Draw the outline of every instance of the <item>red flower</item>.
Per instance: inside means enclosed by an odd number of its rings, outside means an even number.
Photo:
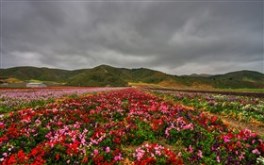
[[[8,162],[3,162],[3,165],[6,165],[4,164],[9,165],[16,164],[16,162],[17,162],[14,154],[12,154],[7,161]]]
[[[28,160],[26,155],[23,150],[19,150],[18,154],[17,155],[18,161],[19,163],[23,163],[27,161]]]
[[[260,151],[262,151],[264,154],[264,143],[262,143],[259,145]]]
[[[34,158],[38,153],[39,152],[37,148],[33,148],[31,151],[31,154]]]
[[[95,164],[100,164],[104,161],[104,157],[100,155],[95,155],[97,156],[93,157],[93,160]]]
[[[7,134],[8,135],[12,138],[14,138],[18,136],[19,136],[19,130],[17,129],[17,125],[16,124],[12,124],[8,129]]]
[[[89,157],[85,156],[82,161],[82,163],[87,163],[88,162],[88,158]]]
[[[211,119],[211,123],[215,123],[218,119],[218,117],[216,116],[212,116]]]
[[[78,154],[78,148],[80,144],[80,142],[76,141],[73,143],[68,145],[67,154],[70,155],[74,154]]]
[[[56,160],[59,160],[60,159],[60,155],[58,154],[56,154],[55,157]]]
[[[8,137],[7,136],[3,136],[1,137],[0,138],[0,146],[4,141],[8,140]]]
[[[34,162],[29,165],[44,165],[46,161],[39,157],[34,161]]]
[[[116,137],[113,139],[114,143],[119,144],[121,143],[121,139],[118,137]]]
[[[152,129],[155,131],[159,130],[161,126],[162,126],[164,122],[160,119],[154,119],[151,124]]]
[[[155,159],[151,157],[149,157],[145,159],[140,162],[139,161],[139,165],[150,165],[155,164]]]

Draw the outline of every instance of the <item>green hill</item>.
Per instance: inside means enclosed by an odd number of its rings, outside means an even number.
[[[17,67],[5,69],[0,69],[0,80],[8,79],[9,78],[13,78],[24,81],[31,80],[50,81],[54,82],[63,83],[67,85],[76,86],[128,86],[129,81],[133,83],[155,84],[163,86],[178,87],[190,87],[197,88],[201,87],[220,88],[264,88],[264,74],[258,72],[252,71],[243,71],[231,72],[226,74],[218,75],[205,75],[193,74],[189,76],[181,76],[165,74],[165,73],[145,68],[132,69],[120,68],[116,68],[111,66],[105,65],[101,65],[94,68],[88,69],[73,70],[73,71],[66,70],[45,68],[29,67]]]
[[[131,82],[137,82],[154,83],[159,83],[163,81],[167,81],[173,79],[173,77],[164,73],[157,71],[152,70],[144,68],[140,68],[138,69],[131,69],[131,73],[133,80],[132,78]]]
[[[9,77],[16,78],[22,80],[28,80],[33,79],[45,81],[51,81],[62,82],[67,80],[67,79],[71,74],[71,72],[69,71],[57,69],[42,68],[32,67],[14,67],[16,68],[2,69],[0,71],[0,77],[6,77],[11,78]]]
[[[226,74],[220,75],[211,76],[210,79],[214,85],[215,86],[221,88],[264,88],[263,83],[264,85],[264,76],[262,73],[251,71],[238,71],[236,72],[231,72]]]
[[[91,69],[83,70],[76,74],[70,77],[68,81],[67,80],[67,85],[80,86],[126,86],[128,85],[127,81],[124,80],[124,76],[121,75],[121,70],[108,66],[102,65]]]

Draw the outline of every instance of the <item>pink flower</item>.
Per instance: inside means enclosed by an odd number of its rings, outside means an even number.
[[[230,139],[228,135],[224,135],[226,136],[223,136],[223,139],[225,143],[230,142]]]
[[[219,164],[220,162],[220,158],[221,157],[217,156],[216,159]]]
[[[170,135],[170,130],[176,128],[173,123],[169,126],[171,127],[166,128],[165,133],[167,139]]]
[[[261,154],[258,149],[254,149],[253,151],[252,149],[252,153],[259,155]]]
[[[96,149],[93,151],[94,155],[96,155],[100,152]]]
[[[242,153],[239,157],[240,162],[242,159],[244,159],[244,155]]]
[[[198,150],[197,156],[201,158],[203,158],[202,151],[200,150]]]
[[[162,103],[160,107],[160,109],[162,113],[166,113],[168,111],[168,107],[167,104],[163,103]]]
[[[36,126],[42,125],[41,124],[42,122],[38,119],[35,121]]]
[[[161,151],[159,150],[155,150],[155,154],[159,156],[161,156]]]
[[[123,159],[121,153],[118,154],[118,155],[113,158],[115,159],[113,160],[118,161]]]
[[[240,161],[244,159],[245,157],[244,158],[245,152],[241,152],[240,156],[239,154],[239,159]]]
[[[187,129],[192,130],[193,130],[193,124],[191,123],[189,124],[184,126],[183,129],[184,130],[189,130]]]
[[[193,152],[193,148],[190,144],[188,148],[188,149],[191,154]]]
[[[139,148],[135,150],[137,151],[136,152],[135,157],[136,157],[139,162],[140,160],[143,156],[144,156],[145,152],[143,149]]]
[[[182,155],[182,153],[180,152],[176,155],[179,157],[183,156]]]
[[[110,152],[110,147],[106,147],[106,151],[105,149],[106,153],[108,153]]]
[[[0,127],[2,130],[5,126],[6,125],[2,122],[0,122]]]

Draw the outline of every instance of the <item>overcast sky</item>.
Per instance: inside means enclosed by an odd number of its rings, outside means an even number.
[[[204,73],[214,74],[240,70],[252,70],[264,72],[263,23],[264,1],[220,1],[209,2],[201,1],[184,2],[180,1],[176,2],[146,1],[142,2],[136,1],[89,2],[79,1],[21,1],[3,0],[1,7],[1,23],[2,31],[1,35],[2,45],[1,49],[2,55],[2,64],[4,68],[19,66],[31,66],[67,69],[91,68],[101,64],[106,64],[118,67],[136,68],[141,67],[150,68],[172,74],[181,74]]]

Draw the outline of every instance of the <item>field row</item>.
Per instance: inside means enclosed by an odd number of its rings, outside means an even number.
[[[1,115],[0,120],[0,164],[7,164],[112,164],[204,164],[254,164],[264,162],[264,142],[258,135],[248,129],[237,131],[232,130],[226,127],[217,117],[213,116],[209,117],[202,113],[186,107],[180,104],[173,104],[153,95],[134,89],[123,89],[125,90],[114,91],[87,96],[66,99],[39,107],[23,109]]]
[[[165,91],[161,91],[155,90],[159,96],[165,98],[170,99],[176,102],[187,106],[191,106],[197,109],[201,109],[209,112],[215,114],[229,117],[240,121],[247,122],[260,123],[264,125],[264,98],[251,97],[245,96],[226,95],[220,94],[201,93],[197,92],[185,92]]]
[[[42,106],[48,103],[54,102],[57,98],[69,97],[73,98],[84,94],[97,92],[114,90],[118,89],[122,89],[124,88],[103,87],[105,88],[99,87],[88,88],[84,87],[51,87],[47,88],[32,88],[6,89],[4,88],[0,89],[0,114],[13,111],[19,109],[30,107]]]

